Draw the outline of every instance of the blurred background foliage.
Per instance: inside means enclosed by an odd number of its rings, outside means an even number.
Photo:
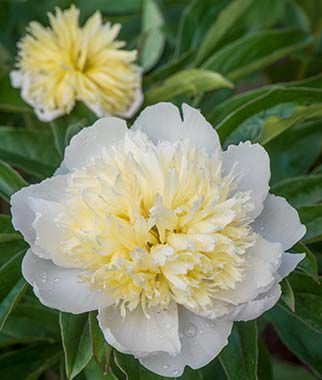
[[[184,101],[200,109],[218,131],[223,145],[248,140],[262,143],[271,156],[271,191],[287,198],[298,211],[307,228],[306,237],[292,250],[308,254],[300,266],[283,284],[283,295],[279,303],[256,322],[236,324],[228,345],[217,358],[205,368],[195,371],[187,369],[181,380],[299,380],[322,379],[322,291],[319,280],[322,264],[322,0],[75,0],[74,4],[80,8],[82,22],[95,11],[100,9],[106,20],[122,23],[121,38],[126,41],[128,48],[138,48],[140,64],[144,70],[145,105],[165,100],[180,104]],[[0,195],[1,199],[0,240],[0,378],[5,380],[64,379],[95,380],[108,379],[151,380],[160,378],[141,367],[135,359],[112,350],[104,341],[97,325],[95,313],[75,316],[48,309],[41,305],[21,277],[20,264],[27,247],[20,234],[12,229],[8,202],[10,195],[26,184],[39,181],[53,174],[63,156],[64,148],[75,133],[95,121],[95,116],[80,103],[70,115],[46,124],[37,120],[30,107],[21,100],[19,93],[10,86],[8,74],[13,67],[17,40],[24,35],[29,21],[36,20],[47,25],[47,13],[56,7],[67,8],[72,2],[65,0],[0,0]]]

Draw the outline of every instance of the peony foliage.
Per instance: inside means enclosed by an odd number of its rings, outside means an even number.
[[[322,290],[320,286],[322,237],[322,138],[321,3],[317,0],[197,0],[41,1],[23,1],[2,1],[0,11],[0,379],[159,380],[275,380],[318,379],[322,377]]]

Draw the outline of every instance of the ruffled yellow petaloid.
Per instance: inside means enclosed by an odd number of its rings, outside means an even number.
[[[141,100],[140,69],[133,64],[137,55],[136,51],[127,51],[122,49],[126,43],[115,40],[120,30],[120,24],[111,25],[110,23],[103,24],[100,12],[96,12],[81,28],[79,24],[79,10],[73,6],[64,12],[57,8],[55,15],[49,13],[50,27],[45,27],[36,22],[31,22],[28,33],[18,44],[18,54],[17,71],[13,71],[11,77],[14,86],[22,88],[22,95],[25,100],[34,107],[39,118],[46,121],[71,111],[77,100],[83,102],[99,116],[107,114],[127,116],[131,114],[139,104]]]
[[[88,166],[74,171],[70,178],[63,210],[55,222],[65,232],[59,248],[60,261],[72,267],[84,268],[84,280],[90,282],[93,287],[112,294],[117,304],[121,304],[123,315],[127,309],[134,310],[140,303],[145,311],[150,307],[159,306],[166,308],[171,300],[183,305],[194,311],[202,311],[210,307],[218,291],[235,288],[242,279],[246,267],[245,252],[255,241],[255,236],[249,225],[248,211],[253,207],[248,193],[235,191],[236,180],[232,174],[223,175],[220,156],[216,154],[209,156],[205,151],[196,149],[188,142],[169,143],[165,142],[155,145],[141,132],[129,132],[123,141],[105,152],[104,156]]]

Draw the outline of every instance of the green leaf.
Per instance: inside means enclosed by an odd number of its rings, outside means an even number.
[[[139,361],[132,356],[128,355],[122,354],[114,350],[114,360],[116,365],[126,377],[126,380],[151,380],[153,379],[158,380],[162,380],[167,378],[157,375],[153,374],[140,365]]]
[[[114,375],[111,371],[110,369],[105,375],[103,371],[100,367],[99,367],[96,361],[92,358],[85,368],[84,373],[86,380],[120,380],[119,378]]]
[[[66,375],[68,380],[72,379],[83,370],[92,357],[92,351],[90,333],[89,335],[88,317],[86,313],[77,315],[61,312],[60,315],[59,320],[61,331],[62,341],[64,350],[65,358]]]
[[[321,121],[317,122],[312,122],[301,125],[287,131],[266,145],[265,148],[270,157],[271,175],[271,185],[288,178],[303,175],[307,173],[318,158],[321,152],[322,134]]]
[[[316,380],[316,377],[304,367],[302,365],[290,363],[291,362],[273,360],[273,372],[274,376],[273,379],[276,380]]]
[[[187,69],[171,76],[158,86],[149,90],[145,94],[145,104],[152,104],[161,101],[169,100],[180,95],[195,95],[199,93],[209,91],[220,88],[231,88],[232,84],[219,74],[211,71],[198,69]]]
[[[11,344],[24,343],[43,341],[50,343],[60,341],[60,331],[58,314],[55,310],[45,307],[40,304],[27,304],[24,298],[24,302],[17,305],[7,320],[1,332],[7,337],[7,343]],[[0,346],[3,344],[0,340]]]
[[[300,50],[307,46],[311,41],[303,31],[298,29],[288,29],[283,31],[276,30],[260,32],[249,36],[243,37],[236,41],[224,47],[212,55],[202,66],[203,68],[219,72],[231,80],[235,81],[243,77],[270,65],[293,52]]]
[[[296,207],[311,205],[322,201],[322,174],[317,174],[319,175],[301,176],[287,179],[276,184],[271,188],[271,192],[286,198],[290,204]]]
[[[322,106],[319,104],[315,104],[308,106],[301,106],[297,107],[294,113],[289,117],[285,119],[277,116],[272,116],[267,119],[264,123],[262,127],[262,131],[259,139],[259,143],[263,144],[263,145],[267,143],[283,132],[292,127],[296,125],[305,121],[322,117]]]
[[[317,332],[322,333],[322,285],[316,282],[305,274],[297,272],[294,272],[289,278],[289,280],[293,290],[295,299],[295,308],[296,312],[294,316],[299,319],[308,327],[313,330]]]
[[[195,65],[199,65],[214,51],[218,44],[228,31],[233,27],[236,22],[244,13],[253,1],[254,0],[235,0],[224,8],[218,16],[213,25],[209,28],[205,37],[197,53]]]
[[[32,345],[28,347],[14,351],[10,351],[1,355],[0,358],[0,378],[3,379],[26,380],[37,380],[43,372],[54,365],[59,361],[61,354],[61,345],[55,345],[43,344],[41,345]]]
[[[302,223],[306,226],[307,230],[306,234],[302,240],[306,243],[310,243],[320,241],[322,238],[322,204],[300,207],[298,210]]]
[[[0,286],[0,301],[3,301],[7,296],[15,285],[17,284],[21,277],[21,267],[24,251],[19,252],[3,265],[0,268],[0,279],[1,277]]]
[[[1,301],[0,308],[0,330],[3,330],[2,329],[5,324],[7,319],[14,308],[18,303],[24,293],[27,289],[27,283],[21,278],[10,291],[5,298]]]
[[[318,334],[303,323],[296,317],[296,314],[290,312],[278,305],[271,311],[266,314],[266,318],[272,323],[282,341],[288,348],[291,351],[314,372],[320,378],[322,374],[322,353],[321,349],[322,343],[322,334]]]
[[[207,115],[208,120],[212,122],[215,125],[219,124],[222,121],[230,114],[240,107],[244,104],[261,96],[268,93],[276,88],[280,88],[283,86],[284,88],[291,87],[305,87],[321,89],[322,85],[322,74],[319,75],[300,81],[289,82],[276,85],[266,86],[253,90],[240,93],[228,99],[215,107],[211,113]]]
[[[110,363],[110,358],[112,347],[108,345],[100,328],[98,324],[97,316],[97,312],[91,312],[88,314],[89,322],[89,328],[93,355],[95,360],[100,367],[102,372],[107,373]]]
[[[6,215],[1,215],[0,213],[0,243],[15,241],[19,239],[22,239],[22,235],[14,230],[11,220],[10,216]]]
[[[299,263],[298,268],[299,269],[300,269],[309,276],[316,282],[319,283],[318,272],[318,265],[317,260],[314,254],[309,250],[307,246],[302,243],[298,243],[295,247],[292,248],[292,251],[299,253],[305,253],[305,258]]]
[[[23,187],[27,185],[27,182],[14,170],[7,164],[4,162],[0,161],[0,196],[6,200],[7,201],[11,200],[10,199],[11,195]]]
[[[293,103],[297,105],[305,104],[309,102],[314,103],[322,102],[322,91],[316,89],[304,88],[291,88],[279,87],[277,86],[268,92],[261,95],[240,106],[230,114],[217,126],[217,130],[223,142],[242,122],[243,122],[252,116],[266,109],[269,109],[279,104],[288,103]]]
[[[221,0],[220,2],[211,0],[192,0],[182,14],[177,35],[176,50],[176,57],[180,56],[184,52],[197,48],[201,42],[210,25],[212,25],[220,12],[230,2],[227,0]]]
[[[229,380],[257,380],[258,343],[257,342],[257,329],[256,322],[252,321],[253,322],[240,322],[236,324],[229,338],[229,342],[228,344],[219,355],[219,359]]]
[[[290,310],[295,311],[295,299],[293,291],[291,286],[288,280],[285,278],[281,283],[282,294],[281,298]]]
[[[258,379],[261,380],[273,380],[272,367],[272,365],[269,351],[261,339],[259,339],[258,346]]]
[[[32,109],[23,101],[21,97],[18,89],[13,88],[11,84],[8,75],[0,80],[0,111],[7,112],[32,112]]]
[[[165,44],[165,37],[162,29],[164,22],[162,14],[156,1],[154,0],[143,0],[143,32],[142,36],[143,40],[142,45],[140,51],[140,60],[144,71],[148,71],[157,63],[160,58],[164,48]]]
[[[0,158],[10,164],[20,168],[31,174],[35,175],[39,178],[43,178],[51,175],[58,166],[60,162],[60,159],[55,147],[54,141],[50,130],[45,128],[43,129],[23,129],[7,127],[0,127]]]

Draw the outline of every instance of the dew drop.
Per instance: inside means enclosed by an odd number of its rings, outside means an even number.
[[[173,370],[173,375],[175,376],[179,374],[179,371],[177,370]]]
[[[168,369],[170,367],[168,366],[170,365],[167,364],[163,365],[164,370],[165,369]]]
[[[196,326],[191,323],[189,323],[184,327],[184,331],[183,332],[186,337],[195,337],[197,332],[197,330]]]
[[[47,279],[47,274],[48,273],[44,272],[39,275],[40,279],[43,283],[46,283]]]
[[[201,335],[205,332],[203,330],[199,330],[199,332]]]

